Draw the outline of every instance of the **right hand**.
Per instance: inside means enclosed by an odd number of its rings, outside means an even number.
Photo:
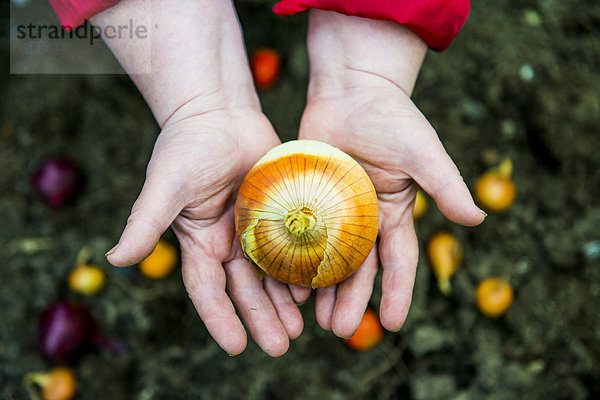
[[[261,348],[271,356],[280,356],[288,350],[289,340],[299,336],[303,328],[302,317],[287,286],[270,278],[261,283],[251,265],[244,257],[234,231],[233,206],[238,189],[246,174],[260,157],[280,142],[267,119],[258,109],[243,106],[225,107],[197,114],[192,103],[174,114],[165,124],[159,136],[147,169],[146,181],[131,213],[117,247],[107,258],[114,266],[126,266],[139,262],[152,252],[159,238],[171,223],[181,246],[183,279],[190,298],[211,334],[223,349],[230,354],[240,354],[244,349],[247,341],[245,331],[236,310]]]
[[[146,27],[149,33],[147,38],[138,40],[124,38],[104,39],[143,94],[162,129],[153,152],[142,191],[134,206],[118,245],[108,256],[108,261],[117,266],[131,265],[145,258],[154,248],[160,236],[172,224],[181,246],[183,279],[190,298],[211,334],[228,354],[240,354],[248,343],[242,320],[258,345],[271,356],[280,356],[288,350],[289,340],[300,336],[304,323],[291,293],[305,292],[268,278],[261,282],[243,255],[234,231],[233,206],[241,181],[260,157],[280,142],[262,111],[252,81],[239,24],[231,1],[163,1],[127,0],[95,16],[92,23],[99,26],[126,24],[132,20]]]

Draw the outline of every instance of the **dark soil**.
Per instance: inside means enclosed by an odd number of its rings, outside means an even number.
[[[7,75],[8,45],[3,41],[2,107],[0,120],[0,399],[26,399],[22,378],[29,371],[48,369],[52,365],[41,356],[34,338],[36,315],[49,304],[65,297],[78,298],[67,290],[65,281],[79,251],[87,245],[110,278],[107,286],[99,295],[81,300],[91,308],[108,336],[128,343],[128,351],[116,356],[102,351],[89,353],[74,365],[80,384],[80,399],[344,399],[348,398],[481,399],[600,399],[600,71],[600,5],[597,1],[517,0],[509,1],[473,1],[471,17],[448,51],[428,54],[413,98],[435,127],[470,187],[481,173],[505,156],[512,158],[518,195],[515,205],[505,214],[491,214],[480,228],[465,228],[446,222],[430,200],[429,211],[417,226],[421,243],[441,227],[457,234],[463,246],[466,260],[453,280],[454,292],[447,298],[439,293],[425,258],[421,257],[409,318],[400,333],[388,333],[380,346],[366,353],[351,352],[334,334],[322,330],[315,322],[313,299],[301,307],[306,327],[285,356],[272,360],[252,342],[241,356],[229,357],[212,340],[187,297],[179,271],[162,281],[148,281],[134,267],[118,270],[107,264],[102,255],[117,239],[140,188],[158,128],[144,102],[126,75],[51,76]],[[284,19],[271,15],[268,0],[241,1],[238,7],[249,50],[265,45],[277,48],[286,60],[279,85],[261,94],[264,109],[284,141],[295,137],[303,105],[308,69],[305,45],[306,14]],[[37,198],[29,185],[29,171],[35,161],[51,153],[65,153],[82,165],[87,178],[83,195],[71,205],[55,212]],[[472,298],[477,282],[490,275],[508,276],[517,293],[509,313],[496,320],[485,319],[476,309]],[[371,304],[377,307],[381,291],[377,285]]]

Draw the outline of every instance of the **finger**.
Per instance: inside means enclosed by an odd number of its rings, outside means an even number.
[[[338,337],[347,338],[353,335],[361,321],[372,293],[375,278],[378,268],[377,250],[374,247],[364,263],[351,277],[338,285],[336,300],[333,312],[332,321],[332,330]]]
[[[226,275],[220,263],[209,259],[203,254],[195,253],[186,248],[182,253],[183,266],[182,268],[183,280],[190,298],[212,337],[230,355],[238,355],[246,348],[247,340],[245,331],[241,322],[236,314],[235,309],[225,290],[226,286]]]
[[[245,323],[256,343],[268,354],[274,357],[280,356],[286,353],[289,347],[289,339],[285,328],[279,318],[275,309],[260,280],[252,269],[250,264],[244,259],[237,258],[225,264],[225,270],[227,278],[227,290],[236,307],[238,312]]]
[[[311,288],[298,286],[296,285],[289,284],[288,286],[291,294],[296,304],[301,304],[307,301],[310,296],[312,291]]]
[[[274,307],[280,320],[286,329],[288,336],[291,340],[295,339],[300,336],[303,329],[303,322],[302,315],[294,301],[294,300],[290,291],[286,285],[274,279],[269,276],[265,276],[263,283],[264,288]]]
[[[331,330],[331,321],[335,304],[337,285],[333,285],[328,287],[318,288],[316,292],[316,302],[315,300],[316,317],[318,324],[325,330]]]
[[[475,204],[471,195],[458,169],[431,128],[431,131],[423,135],[420,144],[413,149],[415,164],[409,172],[412,177],[435,201],[441,212],[450,220],[456,223],[467,226],[475,226],[483,222],[485,215]]]
[[[410,305],[418,258],[418,244],[412,220],[412,213],[406,212],[401,220],[401,224],[392,230],[382,233],[379,246],[379,253],[383,269],[382,282],[382,296],[380,306],[380,319],[382,324],[387,330],[396,331],[400,329],[406,319]]]
[[[140,194],[133,207],[125,228],[117,245],[107,253],[107,259],[114,266],[127,266],[140,262],[152,252],[159,239],[180,212],[183,206],[180,202],[180,197],[170,178],[162,176],[161,172],[149,173]]]

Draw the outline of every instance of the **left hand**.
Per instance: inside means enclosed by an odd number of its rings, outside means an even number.
[[[373,21],[315,10],[311,10],[309,34],[309,51],[311,58],[311,79],[307,106],[302,117],[299,138],[318,140],[334,145],[355,158],[364,168],[372,180],[378,195],[380,210],[379,241],[361,268],[347,280],[337,285],[317,290],[316,309],[317,319],[322,328],[330,330],[340,337],[350,337],[358,326],[370,298],[376,273],[381,262],[383,270],[380,318],[383,326],[390,331],[399,330],[405,321],[410,304],[418,257],[418,245],[413,222],[413,206],[418,184],[435,200],[440,210],[448,219],[466,226],[479,225],[485,216],[475,204],[458,170],[440,142],[435,131],[411,100],[410,93],[425,50],[424,45],[416,35],[401,26],[380,21]],[[385,69],[394,64],[394,59],[409,63],[399,66],[398,80],[394,75],[387,75]],[[384,42],[377,44],[364,41],[376,41],[379,27]],[[365,58],[353,58],[353,50]],[[331,45],[341,49],[326,49]],[[385,45],[392,47],[386,52]],[[375,51],[371,58],[368,53]]]

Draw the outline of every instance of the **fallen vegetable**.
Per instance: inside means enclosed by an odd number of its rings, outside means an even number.
[[[25,376],[24,382],[32,400],[40,399],[39,392],[42,400],[70,400],[75,396],[77,389],[77,383],[75,375],[72,369],[67,367],[56,367],[47,372],[40,372],[30,373]]]
[[[491,318],[496,318],[506,313],[513,301],[514,297],[514,292],[512,287],[509,282],[501,278],[495,277],[491,277],[481,281],[476,290],[475,297],[476,304],[481,313]]]
[[[279,54],[276,50],[267,48],[261,48],[254,51],[250,59],[250,64],[255,84],[258,89],[263,90],[270,88],[276,83],[279,77],[280,70],[281,58]]]
[[[384,334],[384,330],[375,311],[371,308],[367,308],[359,325],[353,336],[345,340],[346,345],[355,350],[360,351],[366,351],[371,349],[378,345],[383,340]]]
[[[414,220],[419,220],[424,215],[427,210],[428,206],[426,197],[422,190],[419,189],[417,192],[413,209],[413,214]]]
[[[100,333],[98,325],[91,313],[81,304],[71,301],[63,301],[54,304],[40,314],[38,324],[38,340],[43,354],[53,361],[61,363],[69,362],[91,347],[101,347],[116,353],[122,351],[122,346],[108,340]]]
[[[157,244],[152,253],[145,259],[139,263],[140,272],[145,276],[152,279],[160,279],[164,278],[170,274],[176,266],[178,261],[178,254],[175,246],[161,239]]]
[[[337,148],[317,141],[291,141],[276,147],[261,158],[248,174],[241,186],[235,206],[235,221],[237,235],[245,255],[266,273],[283,282],[316,288],[332,285],[347,278],[362,265],[372,249],[377,237],[379,216],[377,194],[367,174],[357,162]]]
[[[507,210],[514,202],[516,195],[516,187],[511,178],[512,172],[512,162],[507,158],[498,166],[491,169],[478,178],[475,187],[475,194],[479,203],[484,209],[495,212],[502,212]]]
[[[33,172],[31,176],[31,182],[34,189],[48,204],[54,208],[58,208],[76,197],[79,193],[81,189],[83,176],[78,166],[71,160],[64,156],[58,156],[46,160],[37,168]]]
[[[451,293],[451,288],[450,279],[458,269],[462,261],[463,255],[460,244],[452,233],[442,231],[435,234],[430,238],[427,244],[427,255],[430,262],[430,266],[433,271],[438,283],[438,288],[442,294],[447,295]]]
[[[75,267],[70,273],[68,277],[68,284],[70,289],[77,293],[88,296],[94,295],[104,287],[106,282],[106,275],[102,269],[92,265],[83,264]]]

